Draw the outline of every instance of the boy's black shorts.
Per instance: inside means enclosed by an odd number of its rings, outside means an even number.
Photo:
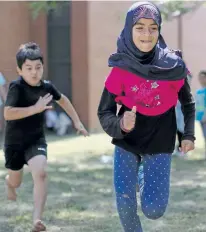
[[[47,158],[47,144],[43,142],[39,142],[37,143],[26,147],[22,147],[18,145],[12,145],[4,146],[5,162],[5,167],[8,169],[15,171],[17,171],[23,168],[24,164],[28,164],[28,161],[32,158],[38,155],[45,155]]]

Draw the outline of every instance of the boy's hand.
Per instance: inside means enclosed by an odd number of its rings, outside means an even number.
[[[49,104],[52,100],[53,96],[52,95],[48,93],[48,95],[47,93],[44,97],[40,97],[39,99],[34,106],[35,108],[35,112],[40,113],[48,109],[52,109],[52,106],[48,106],[47,104]]]
[[[182,140],[181,145],[180,151],[184,153],[185,154],[190,151],[193,150],[194,150],[194,142],[193,142],[189,140]]]
[[[88,136],[89,136],[89,134],[85,128],[84,127],[82,123],[80,122],[76,122],[78,123],[74,123],[74,127],[76,128],[78,135],[80,133],[84,135],[85,137]]]

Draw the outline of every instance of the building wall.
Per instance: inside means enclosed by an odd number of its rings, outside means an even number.
[[[89,96],[90,88],[89,84],[88,57],[88,29],[87,18],[88,16],[87,1],[81,1],[83,2],[76,1],[72,1],[71,13],[71,51],[72,73],[72,103],[77,111],[83,123],[90,129],[90,123],[91,121],[89,117]]]
[[[116,50],[116,40],[123,26],[124,22],[124,18],[125,12],[130,5],[130,2],[123,1],[117,2],[107,1],[103,2],[93,1],[89,1],[88,6],[88,15],[89,45],[88,43],[89,51],[88,55],[89,65],[89,85],[90,89],[89,94],[89,102],[90,124],[92,131],[99,131],[100,127],[97,116],[97,109],[100,98],[104,85],[104,81],[110,70],[107,64],[109,55]]]
[[[2,72],[9,82],[17,78],[15,56],[19,46],[23,43],[34,41],[39,44],[43,53],[45,65],[44,66],[44,75],[47,79],[47,15],[43,12],[35,19],[33,19],[31,10],[29,9],[28,2],[0,2],[0,30],[1,34],[0,53],[0,72]],[[87,38],[87,14],[86,1],[80,2],[72,2],[72,9],[71,20],[73,24],[71,24],[71,45],[72,49],[71,53],[72,69],[72,101],[80,116],[85,125],[89,128],[89,119],[88,94],[89,90],[88,83],[88,61],[87,57],[88,53]]]
[[[91,124],[90,124],[93,131],[97,131],[101,130],[96,114],[99,101],[104,84],[105,78],[110,70],[107,66],[107,61],[110,54],[116,50],[116,40],[124,24],[125,15],[128,8],[132,2],[128,1],[129,2],[121,1],[117,2],[107,1],[103,2],[93,1],[89,1],[88,10],[89,50],[88,54],[89,58],[89,99],[89,109]],[[205,23],[199,23],[202,22],[206,22],[206,7],[202,7],[195,12],[187,14],[183,18],[183,56],[188,66],[194,77],[192,81],[192,90],[194,91],[199,85],[197,78],[197,75],[200,69],[206,69],[205,55],[206,49],[206,45],[205,40],[206,36]],[[166,41],[171,48],[178,49],[178,23],[176,18],[172,22],[164,22],[162,29],[162,33]]]
[[[25,3],[23,1],[20,5],[19,2],[0,2],[0,30],[1,34],[0,53],[1,54],[0,59],[1,72],[4,74],[7,79],[12,80],[16,74],[16,67],[15,56],[18,46],[25,41],[29,41],[29,25],[30,21],[29,18],[29,14]]]
[[[44,53],[46,53],[46,34],[45,30],[46,19],[43,15],[39,17],[36,21],[32,21],[30,12],[28,6],[28,2],[8,2],[4,1],[0,3],[0,32],[1,36],[0,51],[1,56],[0,57],[0,63],[1,71],[5,76],[9,80],[15,79],[17,74],[16,71],[16,62],[15,57],[18,47],[23,43],[33,40],[40,44]]]
[[[42,52],[44,56],[44,75],[46,79],[48,74],[47,59],[47,17],[45,13],[40,13],[38,17],[35,19],[33,19],[30,10],[29,12],[29,16],[30,20],[29,31],[28,30],[30,41],[34,41],[40,45]],[[27,10],[28,12],[28,8],[27,6]]]
[[[206,6],[204,5],[196,11],[192,13],[188,13],[188,14],[184,16],[183,21],[183,48],[185,60],[191,70],[192,73],[194,77],[192,83],[193,92],[198,87],[200,86],[197,77],[200,70],[205,69],[206,71],[206,16]]]
[[[206,46],[205,40],[206,36],[206,7],[202,6],[197,10],[188,14],[184,15],[182,23],[182,46],[183,56],[186,63],[193,75],[192,84],[192,88],[193,92],[200,87],[198,80],[198,75],[199,71],[206,68],[206,58],[205,60]],[[178,48],[178,26],[177,21],[175,18],[173,21],[164,23],[163,28],[163,34],[166,40],[170,47],[174,48]]]
[[[72,101],[80,116],[85,125],[93,132],[101,131],[97,116],[97,109],[105,79],[109,72],[107,63],[109,55],[116,50],[116,40],[122,29],[127,9],[131,5],[132,1],[72,1],[71,34],[72,87]],[[47,19],[46,14],[42,13],[36,20],[32,20],[31,12],[28,7],[28,2],[0,2],[0,30],[1,34],[0,53],[0,70],[8,80],[16,79],[16,63],[15,58],[16,52],[20,44],[33,40],[40,45],[45,57],[45,76],[47,76]],[[202,7],[195,12],[187,14],[183,18],[183,54],[186,62],[194,77],[192,83],[193,92],[199,86],[197,75],[200,69],[206,69],[205,56],[206,46],[205,40],[206,36],[205,24],[199,22],[206,22],[206,7]],[[162,32],[168,44],[171,48],[178,48],[177,20],[175,18],[173,21],[164,23]]]

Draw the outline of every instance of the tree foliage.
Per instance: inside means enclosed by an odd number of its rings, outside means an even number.
[[[192,11],[194,11],[199,8],[199,7],[205,3],[205,1],[180,1],[168,0],[165,0],[161,1],[154,1],[155,4],[158,5],[162,13],[163,19],[168,21],[174,18]],[[48,12],[51,10],[57,10],[69,2],[63,1],[58,1],[54,0],[52,1],[33,1],[29,3],[31,9],[33,14],[33,17],[36,18],[39,14],[41,11]]]
[[[192,12],[196,10],[206,2],[202,1],[182,1],[164,0],[166,1],[161,1],[155,2],[159,7],[160,9],[164,20],[168,21],[171,20],[176,17],[181,16],[187,13]]]

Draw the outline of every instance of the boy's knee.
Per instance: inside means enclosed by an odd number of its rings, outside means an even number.
[[[8,183],[12,186],[11,187],[15,188],[19,188],[21,184],[21,181],[11,181]]]
[[[42,169],[37,171],[32,172],[32,175],[34,179],[39,179],[43,180],[47,178],[47,174],[46,170]]]
[[[8,175],[7,175],[5,179],[6,179],[7,185],[8,183],[11,187],[16,188],[20,187],[20,186],[22,182],[21,178],[13,178]]]

